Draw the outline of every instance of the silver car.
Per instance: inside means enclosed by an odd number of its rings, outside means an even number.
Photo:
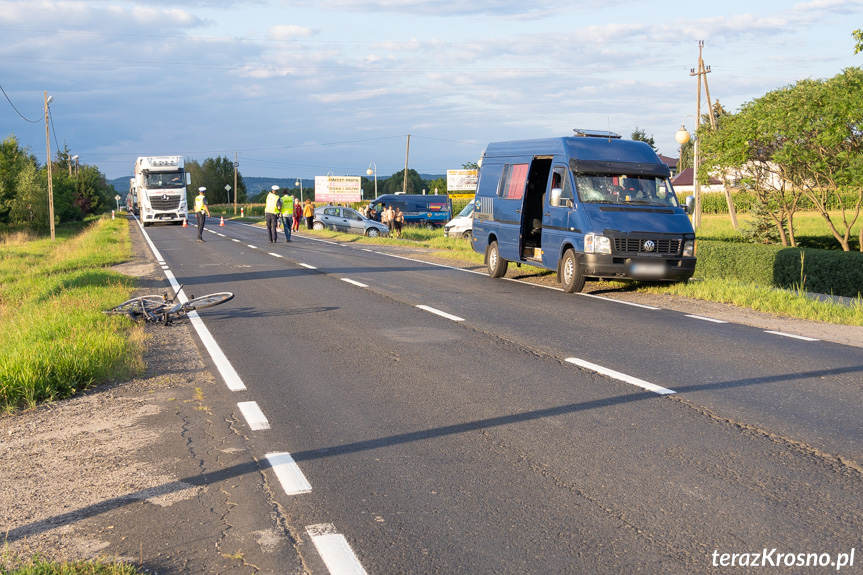
[[[351,208],[329,205],[316,208],[313,228],[317,230],[328,228],[339,232],[360,234],[370,237],[389,236],[389,229],[381,223],[364,217],[357,211]]]

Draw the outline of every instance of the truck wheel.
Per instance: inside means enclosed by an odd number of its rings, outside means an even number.
[[[573,249],[571,248],[566,251],[560,264],[559,273],[559,280],[565,293],[574,293],[582,291],[585,283],[585,279],[580,270],[577,258]]]
[[[486,262],[489,276],[493,278],[499,278],[505,276],[508,266],[508,261],[500,257],[498,245],[498,241],[492,241],[488,246],[486,252]]]

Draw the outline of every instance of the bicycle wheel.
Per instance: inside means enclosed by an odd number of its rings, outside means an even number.
[[[190,300],[184,304],[183,309],[190,310],[201,309],[221,304],[231,300],[234,296],[234,294],[230,292],[219,292],[195,298]]]
[[[127,315],[133,317],[144,315],[144,309],[148,312],[153,313],[165,304],[165,300],[163,296],[159,295],[147,295],[133,298],[115,307],[108,310],[104,310],[103,313],[111,315]]]

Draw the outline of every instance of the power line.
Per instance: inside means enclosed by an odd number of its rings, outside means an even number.
[[[7,100],[11,106],[21,118],[30,123],[36,123],[41,122],[44,118],[44,114],[43,117],[36,120],[31,120],[25,117],[15,106],[1,85],[0,86],[0,91],[2,91]]]

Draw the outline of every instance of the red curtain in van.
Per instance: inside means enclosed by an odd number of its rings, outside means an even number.
[[[524,193],[528,172],[529,164],[518,164],[511,165],[504,191],[503,199],[521,199]]]

